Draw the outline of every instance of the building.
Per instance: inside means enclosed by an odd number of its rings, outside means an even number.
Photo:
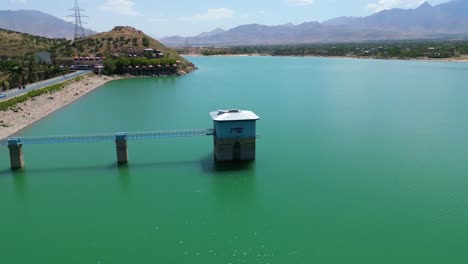
[[[101,76],[103,71],[105,67],[106,66],[100,65],[95,65],[93,69],[93,71],[94,73],[99,75],[100,76]]]
[[[36,64],[37,63],[45,63],[51,65],[52,63],[51,54],[47,52],[38,52],[34,54]]]
[[[91,55],[93,56],[81,57],[77,57],[79,56],[74,57],[73,62],[73,63],[70,67],[71,70],[94,70],[96,65],[102,65],[106,57],[102,57]]]
[[[214,122],[214,156],[216,161],[227,161],[240,160],[244,161],[249,160],[255,160],[256,156],[256,121],[260,119],[254,112],[246,110],[220,110],[213,112],[209,112]]]

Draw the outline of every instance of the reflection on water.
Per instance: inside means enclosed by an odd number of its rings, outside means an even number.
[[[248,208],[253,208],[256,195],[256,186],[255,161],[243,161],[221,162],[216,162],[213,157],[213,153],[201,159],[201,164],[205,175],[209,175],[211,178],[213,195],[215,206],[222,208],[243,207],[243,210],[248,210]]]
[[[18,199],[27,201],[28,197],[28,190],[27,177],[25,171],[22,169],[18,169],[20,170],[16,170],[12,171],[13,182],[16,195],[17,195]]]
[[[204,172],[212,174],[216,173],[216,175],[222,176],[224,172],[232,172],[251,171],[254,166],[255,161],[240,161],[218,162],[215,161],[212,152],[211,154],[203,158],[201,161],[202,168]]]
[[[128,164],[122,164],[117,167],[117,170],[119,182],[121,187],[122,193],[128,194],[131,188],[130,174],[130,170]]]

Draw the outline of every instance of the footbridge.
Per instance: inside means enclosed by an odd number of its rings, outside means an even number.
[[[128,162],[127,140],[134,140],[155,139],[170,138],[205,136],[210,136],[214,135],[214,129],[187,129],[185,130],[173,130],[159,131],[137,132],[124,132],[95,134],[69,135],[18,137],[14,137],[2,139],[0,141],[0,146],[9,146],[11,169],[18,169],[24,167],[23,150],[23,145],[46,144],[84,143],[89,142],[94,142],[115,141],[116,146],[117,158],[118,164],[124,164]]]
[[[251,111],[245,110],[220,110],[209,113],[214,122],[214,129],[193,129],[138,132],[124,132],[97,134],[71,135],[16,137],[0,139],[0,146],[7,146],[9,150],[11,169],[19,169],[24,167],[23,150],[23,145],[44,144],[54,144],[77,143],[114,141],[116,145],[117,163],[122,164],[128,163],[128,158],[127,141],[132,140],[157,139],[170,138],[208,136],[213,136],[213,147],[214,157],[216,161],[224,161],[243,160],[241,161],[255,160],[256,144],[256,122],[259,118],[256,114]]]

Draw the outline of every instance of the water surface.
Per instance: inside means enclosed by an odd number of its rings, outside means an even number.
[[[23,146],[26,166],[22,171],[10,172],[7,148],[0,150],[0,263],[321,263],[461,263],[467,260],[468,228],[468,109],[466,105],[468,64],[442,62],[391,61],[307,58],[248,57],[190,58],[201,69],[185,77],[120,80],[110,83],[28,128],[21,135],[50,135],[197,128],[209,128],[213,125],[207,112],[219,109],[236,108],[253,110],[262,118],[258,123],[257,161],[240,165],[220,165],[213,162],[212,139],[207,137],[136,141],[129,142],[129,166],[118,168],[115,164],[115,147],[114,142],[59,145]]]

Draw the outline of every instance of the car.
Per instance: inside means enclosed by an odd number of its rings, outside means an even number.
[[[6,98],[6,94],[4,93],[0,93],[0,98]]]

